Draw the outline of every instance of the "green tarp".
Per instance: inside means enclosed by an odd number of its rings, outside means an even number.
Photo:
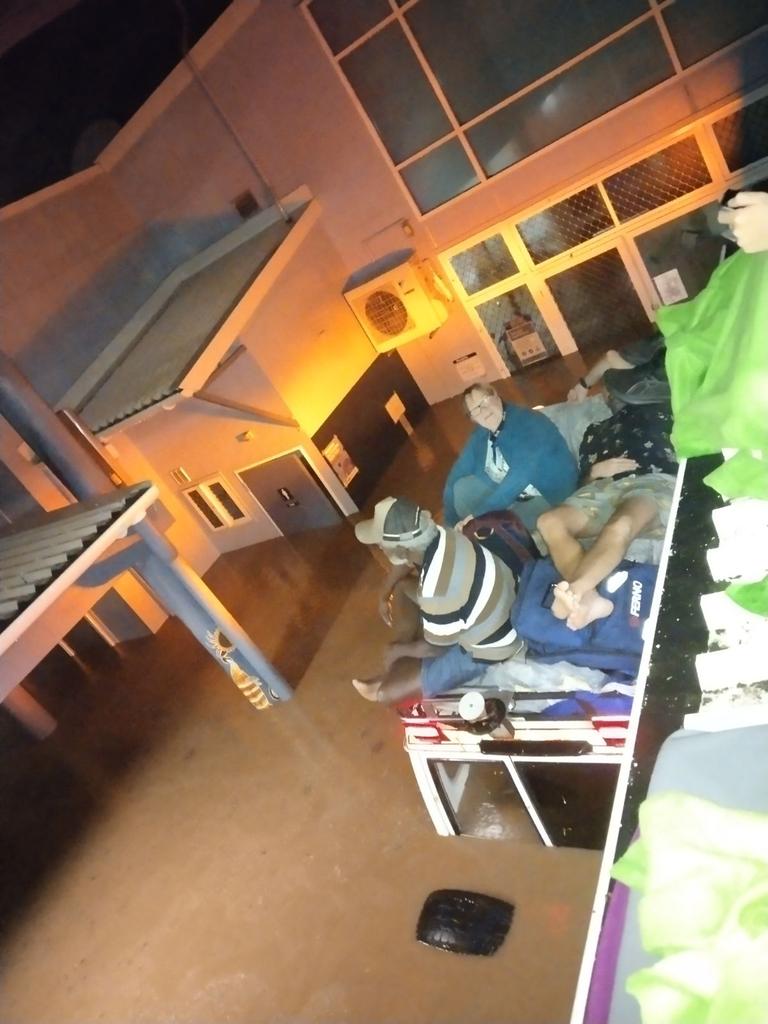
[[[718,266],[706,288],[691,301],[659,309],[656,321],[667,342],[666,366],[671,388],[674,423],[672,442],[679,456],[688,457],[718,453],[728,448],[739,452],[707,477],[705,481],[727,499],[746,497],[768,499],[768,252],[749,254],[740,251]],[[729,587],[730,597],[747,608],[768,616],[768,579],[749,588]]]

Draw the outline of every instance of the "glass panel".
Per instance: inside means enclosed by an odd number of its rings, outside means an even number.
[[[575,763],[565,764],[516,762],[516,767],[554,845],[599,850],[604,848],[618,771],[618,764]]]
[[[721,0],[677,0],[672,4],[664,8],[662,14],[683,67],[687,67],[753,30],[765,24],[768,19],[768,11],[765,0],[741,0],[731,3],[725,3]]]
[[[688,298],[693,298],[703,289],[720,260],[723,240],[716,218],[720,203],[716,202],[696,210],[638,236],[635,240],[649,274],[654,279],[660,275],[678,273]],[[664,300],[664,280],[657,285],[661,285],[660,297]]]
[[[473,294],[516,273],[518,269],[501,234],[496,234],[450,258],[451,265],[467,294]]]
[[[242,510],[236,503],[234,499],[221,482],[214,482],[209,485],[209,489],[214,496],[232,519],[237,520],[245,518],[245,514]]]
[[[599,191],[594,185],[564,200],[516,225],[534,262],[538,263],[567,250],[613,227],[613,222]]]
[[[535,303],[527,286],[523,285],[477,306],[476,310],[508,369],[512,374],[528,363],[537,360],[526,358],[525,353],[534,351],[537,347],[544,350],[537,357],[543,358],[559,352],[555,341]]]
[[[406,18],[459,120],[464,123],[577,55],[649,10],[647,0],[524,0],[423,0],[407,12]]]
[[[741,109],[714,123],[713,129],[729,169],[733,171],[739,169],[768,156],[768,96]]]
[[[225,525],[199,491],[197,489],[185,492],[189,498],[202,514],[212,528],[217,529],[221,528]]]
[[[340,65],[395,163],[401,162],[432,143],[450,130],[451,126],[399,24],[391,24],[340,61]]]
[[[439,794],[452,815],[460,834],[482,838],[509,839],[528,844],[542,845],[542,841],[517,791],[510,773],[503,763],[493,761],[483,762],[430,761],[430,769]]]
[[[547,283],[580,351],[596,357],[610,348],[619,348],[622,344],[650,336],[654,330],[637,295],[618,251],[613,249],[547,279]]]
[[[689,137],[605,179],[603,183],[610,200],[620,221],[625,221],[640,214],[659,207],[708,183],[711,179],[695,138]]]
[[[477,184],[479,180],[461,143],[455,138],[438,147],[425,156],[410,164],[400,172],[408,188],[422,213],[425,213]]]
[[[312,0],[309,6],[310,13],[334,54],[340,52],[392,13],[388,0],[344,0],[343,4],[335,0]]]
[[[467,135],[487,174],[493,175],[657,84],[673,73],[672,64],[654,22],[646,22],[468,130]]]

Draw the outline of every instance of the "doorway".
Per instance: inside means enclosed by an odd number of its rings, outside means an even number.
[[[283,535],[290,535],[339,523],[342,517],[299,453],[291,452],[268,461],[237,471],[237,476],[248,491],[261,506]]]

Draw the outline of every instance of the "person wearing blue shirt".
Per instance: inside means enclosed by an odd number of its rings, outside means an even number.
[[[467,413],[475,427],[448,476],[443,493],[444,519],[450,527],[468,518],[492,511],[512,509],[529,529],[535,529],[537,517],[544,511],[563,502],[578,487],[578,467],[561,434],[551,421],[542,413],[504,402],[492,387],[477,383],[466,390],[463,399]]]

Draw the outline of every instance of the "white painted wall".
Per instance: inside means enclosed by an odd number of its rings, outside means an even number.
[[[87,365],[102,338],[108,338],[129,313],[125,289],[119,286],[132,274],[140,286],[143,270],[138,264],[114,274],[116,265],[121,264],[141,233],[142,225],[117,192],[108,176],[94,168],[0,210],[0,235],[2,239],[2,273],[0,277],[0,318],[3,351],[15,358],[45,398],[54,402]]]

